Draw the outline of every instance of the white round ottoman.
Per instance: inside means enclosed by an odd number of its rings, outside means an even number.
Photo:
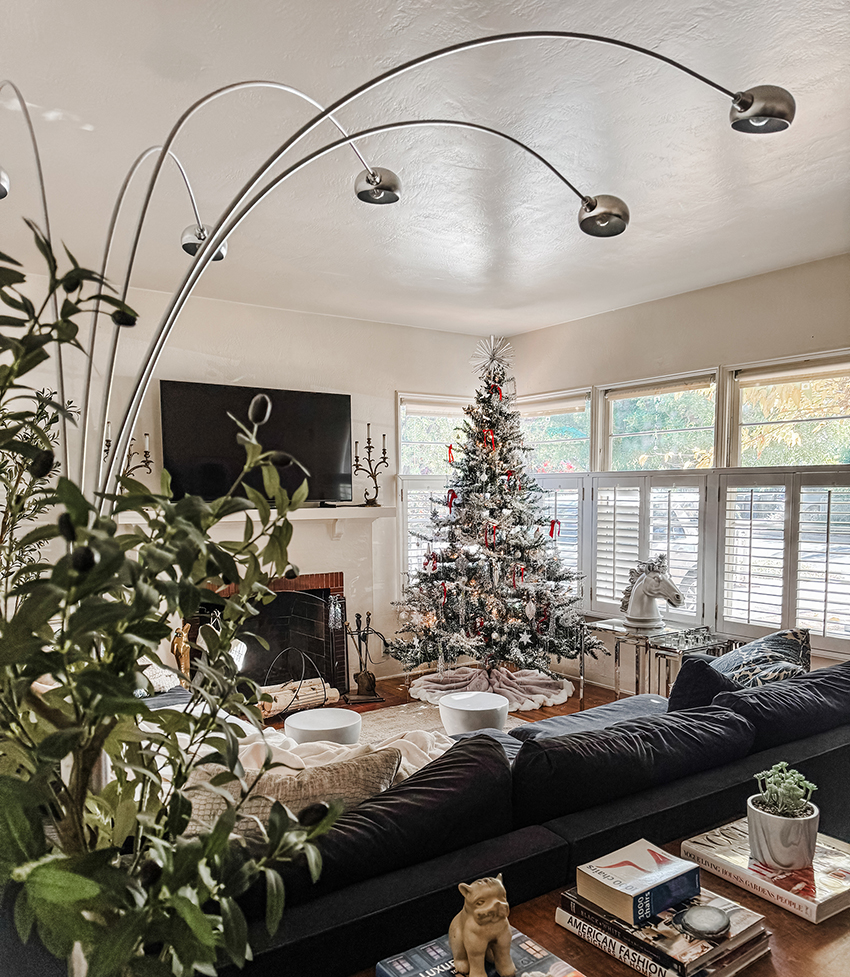
[[[361,727],[361,718],[358,712],[339,708],[317,708],[296,713],[285,720],[284,733],[300,744],[319,741],[329,741],[346,745],[353,745],[359,742]]]
[[[452,735],[487,728],[503,729],[507,718],[509,701],[504,695],[488,692],[475,691],[450,693],[440,697],[439,704],[441,720],[447,735]]]

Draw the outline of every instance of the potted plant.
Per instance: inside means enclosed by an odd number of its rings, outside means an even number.
[[[749,842],[751,859],[777,869],[793,870],[811,866],[816,845],[820,811],[810,800],[812,794],[817,788],[798,771],[790,768],[784,760],[768,770],[755,775],[760,792],[748,798],[747,805]]]
[[[159,492],[125,477],[107,515],[67,477],[56,476],[54,420],[69,408],[26,385],[27,375],[58,346],[79,347],[75,319],[95,302],[111,304],[116,325],[132,327],[134,311],[106,293],[103,277],[78,265],[69,251],[70,269],[61,272],[46,235],[31,225],[48,270],[47,295],[36,300],[17,261],[0,253],[0,467],[0,912],[13,918],[17,942],[9,943],[11,925],[1,926],[0,952],[9,968],[36,943],[68,963],[68,973],[99,977],[166,977],[213,973],[220,963],[242,966],[251,953],[247,923],[238,900],[256,879],[265,878],[267,928],[275,932],[283,909],[282,864],[303,858],[315,879],[322,863],[314,842],[338,816],[338,806],[316,805],[296,815],[275,802],[258,842],[249,847],[239,830],[240,811],[263,773],[275,766],[269,751],[258,776],[249,776],[239,761],[237,717],[262,729],[257,687],[241,677],[228,651],[238,629],[255,614],[254,603],[272,599],[269,576],[296,573],[286,555],[293,528],[287,514],[306,499],[306,482],[290,497],[281,487],[277,468],[293,462],[281,452],[264,450],[256,437],[272,406],[262,394],[254,399],[244,423],[234,420],[234,434],[245,450],[245,466],[227,495],[211,502],[192,496],[173,499],[165,472]],[[201,626],[205,654],[191,676],[172,669],[189,686],[190,702],[185,708],[149,710],[143,661],[171,634],[170,620],[192,618],[203,602],[219,605],[221,630]],[[215,822],[190,828],[194,789],[213,790],[227,806]],[[237,540],[219,541],[212,535],[223,518],[243,517]],[[199,789],[189,778],[203,763],[220,772]],[[250,472],[261,473],[265,493],[243,483]],[[236,800],[222,785],[236,781]]]

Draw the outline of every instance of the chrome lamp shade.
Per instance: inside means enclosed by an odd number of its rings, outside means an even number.
[[[591,236],[602,237],[611,237],[621,234],[628,225],[630,217],[629,209],[623,200],[613,195],[601,194],[594,197],[585,197],[579,211],[578,218],[580,229],[585,233]]]
[[[398,201],[401,194],[401,185],[398,176],[389,169],[379,167],[375,167],[370,170],[364,170],[358,177],[355,183],[355,194],[361,201],[372,204],[390,204]]]
[[[761,85],[735,95],[730,113],[730,122],[733,129],[742,132],[757,134],[783,131],[789,127],[795,116],[796,106],[793,96],[783,88],[771,85]]]
[[[193,256],[197,253],[203,243],[212,232],[212,228],[207,225],[198,226],[193,224],[185,228],[181,237],[181,245],[183,250],[187,253]],[[216,261],[223,260],[227,252],[227,241],[225,239],[211,260]]]

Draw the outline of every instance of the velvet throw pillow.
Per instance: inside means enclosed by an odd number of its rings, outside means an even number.
[[[786,629],[759,638],[711,661],[712,667],[745,687],[764,685],[768,682],[792,677],[809,671],[811,666],[810,638],[808,629]]]
[[[670,693],[667,705],[668,713],[710,705],[715,696],[723,692],[735,692],[743,686],[713,667],[709,661],[701,658],[684,657],[680,669]]]

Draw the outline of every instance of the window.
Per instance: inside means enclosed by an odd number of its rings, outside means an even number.
[[[607,390],[604,397],[607,417],[608,469],[616,471],[710,468],[714,465],[716,385],[715,377],[705,375],[686,380],[640,387],[630,387]]]
[[[418,535],[430,535],[432,499],[445,498],[446,481],[450,471],[448,446],[457,442],[456,428],[462,423],[465,399],[413,394],[399,394],[400,501],[401,531],[400,549],[401,565],[407,573],[422,569],[422,562],[430,544]]]
[[[829,638],[850,638],[850,485],[828,485],[815,483],[801,485],[799,501],[796,597],[796,622],[798,626],[809,628],[813,634]]]
[[[740,467],[769,466],[850,464],[850,364],[808,364],[796,369],[758,370],[742,370],[735,373],[737,428],[736,461]]]
[[[518,398],[517,406],[522,415],[522,431],[526,446],[533,449],[525,461],[529,474],[543,475],[574,472],[586,472],[590,470],[590,429],[591,403],[589,391],[573,395],[558,394],[543,398]]]
[[[787,562],[786,551],[786,480],[780,476],[766,483],[744,482],[737,479],[727,481],[722,495],[724,510],[722,548],[722,619],[726,628],[735,624],[754,625],[773,630],[782,626]]]
[[[704,541],[706,475],[652,475],[593,476],[595,520],[594,552],[595,556],[593,602],[595,611],[606,614],[617,613],[623,592],[629,581],[629,572],[637,563],[659,555],[666,556],[671,579],[683,595],[683,603],[678,609],[666,608],[664,616],[690,623],[702,622],[702,556]]]
[[[550,537],[555,542],[559,557],[567,567],[581,572],[581,518],[583,491],[579,478],[570,483],[561,483],[556,486],[548,489],[544,483],[543,507]]]

